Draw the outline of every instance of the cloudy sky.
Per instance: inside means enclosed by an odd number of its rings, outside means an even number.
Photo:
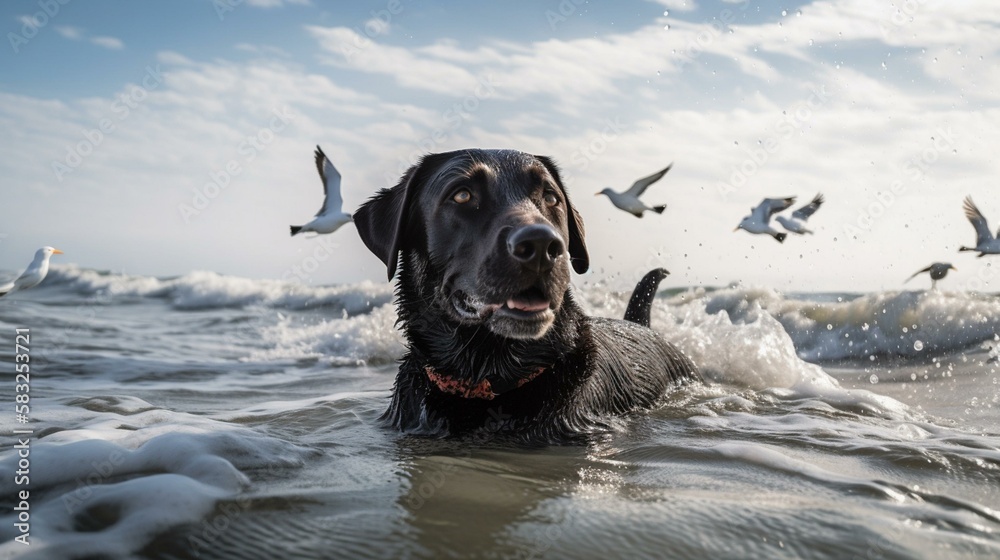
[[[128,273],[167,276],[201,269],[254,278],[280,278],[328,249],[333,255],[300,281],[321,284],[384,279],[384,266],[364,248],[351,225],[321,239],[289,238],[287,226],[308,220],[322,202],[311,151],[319,143],[342,172],[345,204],[351,212],[378,188],[389,186],[420,154],[469,147],[513,148],[554,157],[564,169],[573,201],[585,218],[593,271],[577,281],[625,285],[656,265],[672,270],[668,285],[722,285],[735,282],[801,291],[898,289],[909,274],[939,259],[957,265],[950,288],[1000,288],[999,264],[956,251],[975,237],[960,208],[967,194],[1000,227],[1000,109],[1000,13],[991,2],[908,1],[722,2],[695,0],[600,2],[572,0],[467,3],[395,0],[347,3],[300,0],[190,0],[175,2],[23,0],[0,3],[0,26],[7,39],[0,51],[0,123],[4,136],[0,160],[0,270],[19,269],[39,245],[54,245],[67,253],[58,262]],[[780,243],[732,229],[765,196],[797,196],[803,204],[821,191],[828,202],[810,221],[817,233]],[[644,195],[649,203],[668,203],[666,213],[635,220],[592,194],[609,185],[617,189],[672,162],[675,168]]]

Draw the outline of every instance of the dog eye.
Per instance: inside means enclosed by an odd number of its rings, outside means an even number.
[[[554,193],[550,192],[546,192],[543,197],[544,202],[547,207],[553,207],[558,205],[559,201],[558,197]]]
[[[471,193],[466,189],[461,189],[453,195],[452,199],[455,203],[462,204],[469,202],[472,198]]]

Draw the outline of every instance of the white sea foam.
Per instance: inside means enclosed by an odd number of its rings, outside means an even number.
[[[73,265],[53,265],[45,284],[54,287],[61,286],[84,296],[88,296],[98,303],[140,297],[167,299],[174,308],[190,310],[235,307],[260,306],[298,310],[312,308],[331,308],[353,314],[363,313],[390,300],[393,289],[387,284],[368,282],[338,286],[313,286],[277,280],[253,279],[221,275],[213,272],[195,271],[176,278],[159,279],[153,277],[118,274],[79,268]]]
[[[32,408],[40,426],[65,427],[33,442],[30,448],[30,474],[31,552],[41,557],[129,557],[169,528],[200,522],[211,514],[220,500],[234,500],[252,483],[246,472],[300,467],[315,450],[274,438],[241,426],[209,418],[160,409],[134,397],[107,397],[92,399],[67,399],[50,407]],[[9,541],[15,536],[12,516],[0,518],[0,536]],[[8,452],[0,461],[2,472],[15,472],[18,456]],[[0,480],[0,493],[13,497],[17,489],[12,476]],[[0,547],[0,554],[24,553],[23,545],[10,541]]]
[[[751,323],[758,320],[761,310],[777,319],[792,339],[799,355],[809,361],[854,360],[886,355],[909,357],[924,357],[956,351],[987,341],[995,340],[1000,329],[1000,299],[994,296],[960,292],[885,292],[853,297],[839,297],[841,301],[821,302],[787,298],[770,289],[725,289],[704,296],[705,309],[710,313],[726,312],[734,323]]]
[[[249,360],[275,360],[313,358],[328,360],[335,365],[382,364],[400,359],[404,351],[404,341],[400,332],[395,328],[396,314],[393,304],[386,304],[374,309],[368,314],[324,321],[318,324],[304,326],[294,325],[287,319],[280,321],[277,325],[263,329],[262,337],[269,343],[269,348],[251,353]]]

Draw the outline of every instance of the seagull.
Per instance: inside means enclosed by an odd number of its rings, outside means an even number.
[[[603,194],[607,196],[614,206],[631,214],[639,218],[643,216],[643,211],[650,210],[660,215],[665,209],[667,205],[662,205],[651,207],[646,206],[639,198],[649,186],[662,178],[672,167],[672,163],[660,171],[636,181],[632,185],[628,190],[621,193],[616,192],[609,188],[606,188],[594,195],[597,196]]]
[[[743,218],[740,223],[733,231],[743,229],[754,234],[767,234],[772,236],[779,242],[783,242],[788,234],[780,232],[770,226],[770,218],[776,213],[784,210],[793,205],[796,197],[787,197],[785,198],[769,198],[765,199],[758,205],[751,209],[751,214]]]
[[[1000,239],[991,233],[986,219],[981,212],[973,202],[971,196],[967,196],[963,206],[966,216],[972,224],[976,231],[977,238],[975,247],[960,247],[958,251],[980,251],[979,258],[987,254],[1000,254]]]
[[[33,260],[24,272],[12,282],[0,287],[0,298],[17,291],[31,288],[39,284],[46,276],[48,272],[50,257],[54,254],[63,254],[63,252],[50,246],[46,246],[37,250]]]
[[[325,198],[324,204],[313,220],[301,226],[290,226],[291,235],[294,236],[301,232],[314,232],[318,234],[325,234],[332,233],[345,224],[352,221],[351,215],[342,211],[341,180],[341,175],[323,152],[318,145],[315,152],[316,166],[323,183]]]
[[[926,272],[929,272],[932,282],[931,290],[935,289],[936,283],[939,280],[944,279],[949,270],[958,270],[949,263],[937,262],[915,273],[903,282],[905,283],[919,274]]]
[[[823,194],[817,194],[812,201],[808,204],[799,208],[792,213],[791,218],[787,218],[783,216],[776,216],[775,218],[787,231],[798,234],[813,234],[812,230],[807,229],[805,223],[811,215],[815,213],[824,202]]]

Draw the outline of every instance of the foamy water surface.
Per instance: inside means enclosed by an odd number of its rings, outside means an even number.
[[[0,479],[0,556],[32,558],[338,558],[381,557],[607,558],[612,557],[967,558],[1000,556],[1000,387],[997,358],[1000,300],[992,295],[923,291],[864,294],[783,294],[764,288],[674,289],[661,294],[653,309],[653,327],[693,358],[711,384],[674,391],[657,410],[623,421],[619,430],[584,445],[523,449],[496,442],[443,441],[401,436],[378,424],[404,344],[396,329],[391,286],[373,284],[321,287],[195,273],[168,279],[116,275],[58,266],[43,286],[0,303],[0,364],[13,364],[13,329],[30,327],[32,335],[30,547],[16,542],[14,478]],[[576,296],[591,314],[621,317],[628,296],[582,281]],[[9,447],[0,456],[0,470],[13,473],[19,459]]]

